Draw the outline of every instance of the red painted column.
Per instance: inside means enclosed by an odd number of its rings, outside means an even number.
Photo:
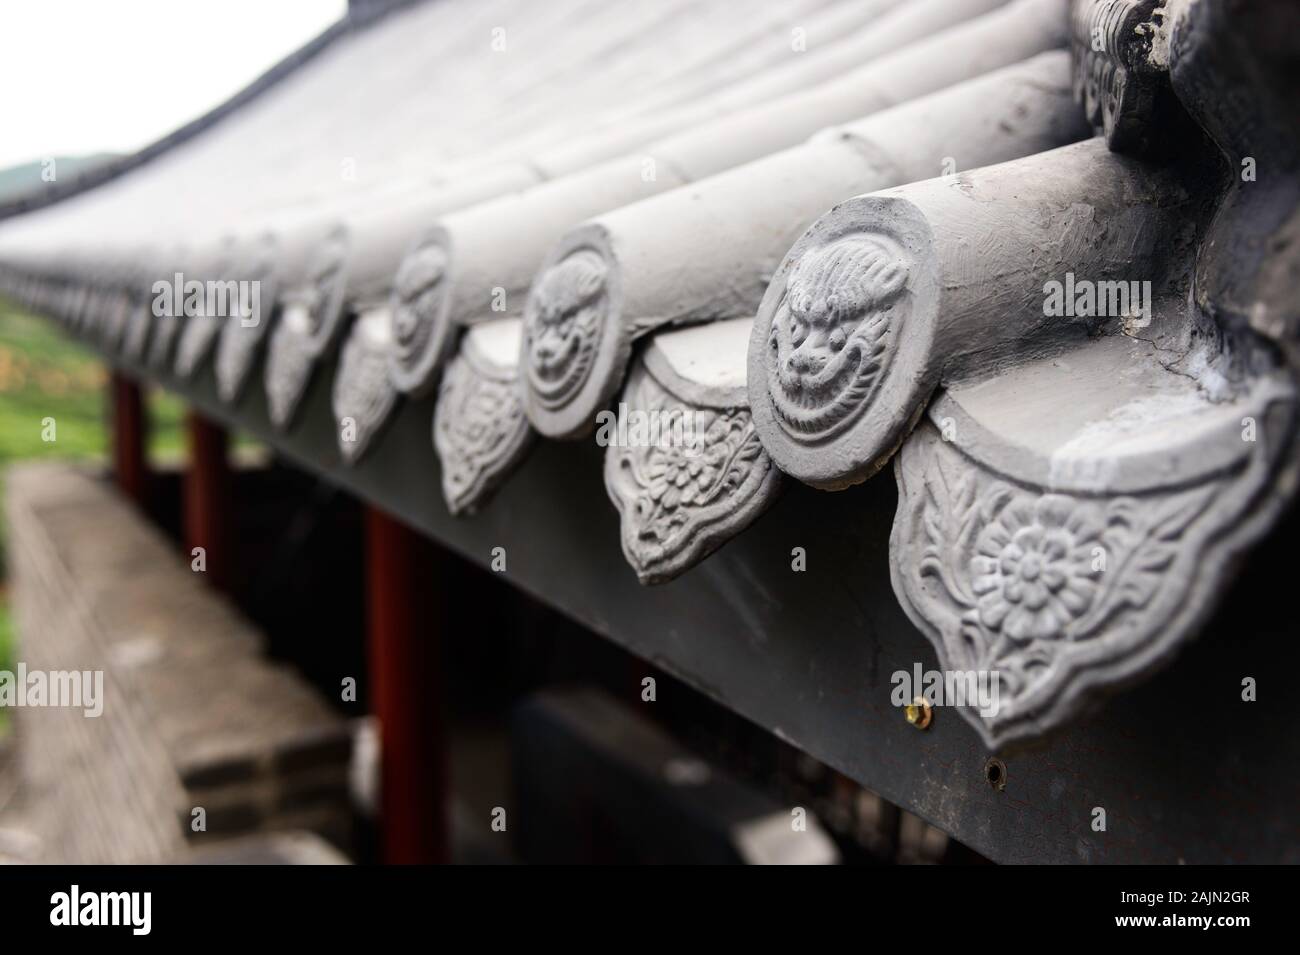
[[[381,753],[380,825],[383,862],[390,864],[437,863],[449,861],[447,754],[441,710],[441,676],[438,649],[438,616],[442,596],[431,544],[402,523],[371,506],[366,509],[368,651],[372,708],[380,723]]]
[[[146,457],[147,424],[141,390],[136,382],[114,370],[109,377],[111,454],[114,479],[120,491],[141,507],[145,504],[148,492],[149,475]]]
[[[190,409],[186,418],[189,458],[183,489],[183,534],[187,557],[192,558],[196,547],[203,547],[208,582],[219,590],[228,591],[231,587],[234,558],[230,548],[233,543],[231,501],[232,477],[229,465],[227,432],[224,428]]]

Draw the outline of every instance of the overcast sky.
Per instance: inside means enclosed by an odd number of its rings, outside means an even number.
[[[344,15],[347,0],[0,0],[0,169],[49,156],[135,151],[219,103]]]

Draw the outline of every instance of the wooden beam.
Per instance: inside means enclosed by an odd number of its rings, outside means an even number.
[[[448,807],[448,780],[445,735],[441,712],[438,612],[443,604],[430,543],[405,525],[374,507],[366,508],[368,649],[373,710],[380,723],[381,751],[381,855],[387,865],[449,862]]]
[[[184,481],[183,524],[185,548],[191,560],[195,559],[195,548],[202,548],[204,569],[212,586],[223,591],[230,591],[235,560],[232,550],[235,537],[231,532],[231,493],[232,481],[228,458],[228,436],[225,428],[191,409],[186,415],[186,428],[189,450],[189,460]]]
[[[109,379],[111,457],[115,482],[122,493],[140,506],[144,505],[148,494],[149,476],[146,451],[148,425],[140,386],[133,380],[114,370]]]

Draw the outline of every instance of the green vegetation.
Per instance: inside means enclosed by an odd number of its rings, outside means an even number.
[[[51,324],[0,301],[0,470],[18,460],[47,457],[102,459],[107,452],[105,388],[108,373],[94,355]],[[151,428],[150,453],[174,456],[181,454],[183,405],[172,396],[158,393],[149,395]],[[54,419],[54,440],[49,440],[44,425],[46,418]]]
[[[0,298],[0,496],[3,492],[3,475],[8,466],[19,460],[51,457],[103,460],[108,451],[105,401],[107,373],[103,365],[89,352],[50,323],[25,313]],[[174,397],[158,392],[149,395],[150,454],[180,456],[183,442],[182,428],[183,405]],[[12,629],[7,594],[0,583],[0,669],[12,669]],[[4,579],[4,528],[0,522],[0,581]],[[45,419],[54,419],[54,441],[46,440]],[[6,716],[0,710],[0,733]]]

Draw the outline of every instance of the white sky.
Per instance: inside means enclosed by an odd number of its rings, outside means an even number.
[[[348,0],[0,0],[0,169],[49,156],[135,151],[216,105],[343,16]]]

